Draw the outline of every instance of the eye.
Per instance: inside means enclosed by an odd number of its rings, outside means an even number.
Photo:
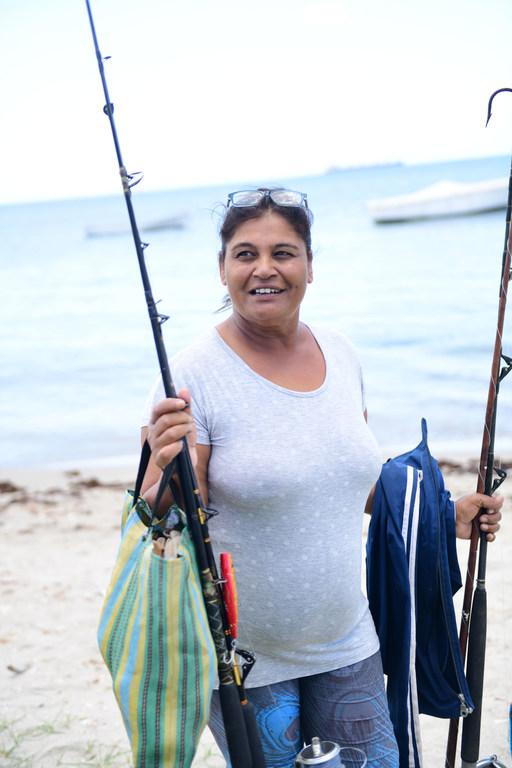
[[[240,261],[249,261],[252,259],[256,258],[256,256],[254,252],[250,250],[243,250],[236,252],[234,255],[235,259],[239,260]]]
[[[295,258],[296,254],[286,250],[279,250],[275,252],[274,253],[274,258],[278,259],[279,260],[285,260],[291,258]]]

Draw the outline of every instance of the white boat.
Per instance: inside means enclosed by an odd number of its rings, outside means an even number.
[[[429,218],[475,214],[504,209],[507,207],[509,178],[499,178],[480,182],[465,183],[443,180],[414,193],[367,201],[368,211],[376,223],[387,223]]]
[[[139,228],[143,232],[148,232],[169,229],[180,229],[184,228],[186,220],[186,214],[176,216],[142,223]],[[129,224],[116,224],[109,226],[90,227],[86,229],[85,233],[87,237],[100,237],[124,235],[132,232]]]

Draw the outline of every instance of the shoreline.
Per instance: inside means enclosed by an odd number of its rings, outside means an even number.
[[[71,472],[90,472],[105,473],[106,477],[118,475],[125,476],[131,472],[136,473],[140,458],[140,454],[132,455],[110,455],[102,457],[78,458],[59,461],[40,462],[23,465],[17,464],[0,464],[0,479],[6,479],[11,474],[19,478],[25,475],[47,473],[61,475]],[[429,448],[433,456],[440,463],[452,465],[456,468],[459,464],[470,471],[473,465],[478,465],[480,457],[480,449],[463,449],[458,445],[436,443],[429,439]],[[397,456],[415,447],[412,443],[409,447],[392,444],[380,447],[383,463],[391,457]],[[503,450],[495,449],[497,461],[512,468],[512,447]]]
[[[133,486],[139,460],[128,466],[83,466],[70,462],[75,468],[0,469],[0,532],[3,545],[0,561],[0,718],[0,751],[12,747],[12,755],[21,759],[33,755],[33,767],[48,768],[81,764],[128,768],[129,744],[112,690],[111,679],[97,648],[96,631],[103,601],[120,540],[120,516],[126,488]],[[481,739],[481,755],[497,754],[500,761],[509,764],[508,709],[512,694],[512,577],[509,566],[512,543],[512,528],[506,520],[512,509],[512,482],[507,481],[500,490],[506,497],[502,527],[496,542],[489,546],[487,575],[488,609],[488,631]],[[474,458],[454,456],[440,461],[446,485],[454,498],[475,490],[478,464]],[[420,715],[425,768],[438,768],[443,765],[449,722]],[[192,768],[224,768],[224,762],[206,729]],[[462,575],[467,564],[468,541],[457,542]],[[458,624],[462,589],[455,597],[455,610]]]

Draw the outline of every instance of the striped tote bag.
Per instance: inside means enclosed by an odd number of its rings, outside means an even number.
[[[101,653],[112,677],[114,693],[122,714],[131,745],[136,768],[187,768],[191,765],[201,733],[208,720],[210,699],[216,672],[215,652],[207,620],[194,550],[186,527],[182,530],[177,556],[168,559],[154,552],[154,540],[165,527],[165,520],[150,526],[146,501],[139,499],[133,508],[133,491],[127,491],[122,519],[122,539],[101,614],[98,637]]]

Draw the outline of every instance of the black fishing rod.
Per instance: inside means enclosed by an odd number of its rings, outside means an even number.
[[[485,532],[480,531],[478,520],[474,519],[467,568],[459,638],[463,662],[467,654],[466,677],[475,709],[463,719],[461,746],[462,768],[474,768],[478,762],[480,768],[499,764],[494,756],[486,760],[479,760],[481,720],[485,660],[487,619],[486,573],[487,541]],[[506,477],[506,473],[494,465],[494,450],[498,397],[501,382],[512,368],[512,358],[505,356],[502,350],[502,337],[511,265],[512,235],[511,226],[512,204],[512,165],[509,182],[505,237],[500,283],[497,327],[488,396],[477,487],[477,492],[493,495]],[[446,768],[454,768],[458,731],[458,719],[453,719],[450,724],[446,756]],[[489,100],[487,122],[490,118],[493,99],[499,93],[512,90],[507,87],[494,92]],[[476,583],[474,579],[479,546],[480,547]]]
[[[187,523],[195,549],[202,586],[202,592],[217,658],[220,702],[232,768],[266,768],[253,707],[246,699],[242,676],[234,660],[232,640],[217,569],[208,531],[207,520],[186,439],[182,440],[182,449],[176,458],[176,467]],[[161,325],[168,318],[158,312],[153,296],[145,262],[144,251],[148,244],[141,242],[131,198],[131,188],[141,180],[141,174],[128,175],[123,162],[113,114],[114,108],[109,95],[105,74],[89,0],[85,0],[106,103],[103,109],[110,122],[121,179],[141,275],[165,393],[167,398],[176,398],[176,391],[172,379],[162,335]]]

